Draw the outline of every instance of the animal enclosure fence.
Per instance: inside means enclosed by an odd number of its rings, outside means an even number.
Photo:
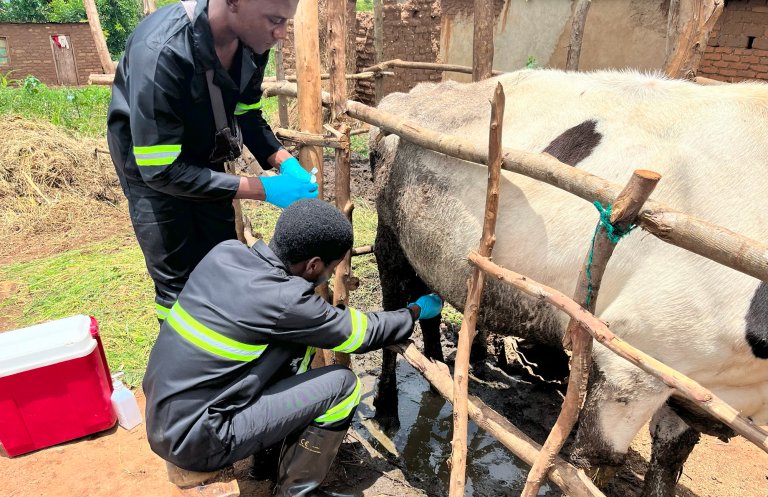
[[[467,256],[472,265],[527,294],[546,301],[570,316],[578,330],[583,330],[610,350],[659,379],[768,453],[768,434],[696,382],[629,345],[613,334],[604,323],[589,312],[579,303],[559,292],[492,263],[489,258],[474,252]],[[762,280],[768,281],[768,245],[675,210],[650,198],[641,209],[636,206],[637,224],[663,241],[675,245]],[[621,191],[620,186],[578,169],[572,168],[549,155],[502,148],[497,162],[500,168],[543,181],[591,202],[597,201],[604,205],[615,205]],[[462,138],[441,133],[421,127],[404,119],[354,101],[347,101],[347,115],[425,148],[450,156],[484,165],[489,165],[489,154],[483,148]],[[538,452],[537,447],[508,429],[508,424],[499,422],[499,415],[474,398],[468,413],[495,436],[503,432],[507,440],[514,437],[515,443],[500,441],[522,459],[531,462],[530,448]],[[550,468],[551,454],[542,453],[547,463],[543,465],[553,482],[571,495],[602,495],[580,472],[556,459],[554,466]],[[457,388],[449,389],[445,386],[444,371],[431,364],[411,346],[395,347],[408,361],[425,374],[428,380],[450,401],[455,401]],[[265,96],[297,96],[296,85],[286,82],[264,84]],[[324,92],[323,103],[329,105],[332,97]]]

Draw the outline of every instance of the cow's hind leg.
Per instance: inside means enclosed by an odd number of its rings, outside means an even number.
[[[591,372],[589,388],[586,401],[580,417],[574,448],[570,458],[576,466],[585,469],[600,487],[604,487],[624,463],[629,446],[636,434],[667,399],[670,392],[664,385],[638,370],[630,374],[626,371],[615,371],[609,377],[623,376],[626,382],[619,384],[610,380],[594,365]]]
[[[410,302],[430,291],[418,276],[406,258],[393,231],[383,224],[378,224],[375,245],[375,254],[378,266],[383,299],[383,308],[387,311],[402,309]],[[374,402],[376,410],[375,419],[385,428],[391,428],[400,425],[397,414],[396,353],[383,349],[382,360],[382,369]],[[432,319],[420,321],[420,324],[424,338],[425,355],[436,360],[443,361],[443,355],[440,343],[440,316]]]

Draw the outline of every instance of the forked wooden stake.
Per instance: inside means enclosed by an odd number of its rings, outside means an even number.
[[[478,311],[485,279],[485,274],[476,267],[468,284],[468,292],[456,355],[454,371],[453,434],[451,464],[450,497],[463,497],[465,485],[467,442],[468,420],[467,407],[469,362],[471,344],[475,336]],[[502,143],[502,128],[505,100],[502,85],[497,83],[492,103],[489,144],[488,186],[482,235],[479,252],[489,258],[495,242],[495,231],[498,207]]]
[[[578,418],[586,394],[591,362],[592,336],[580,326],[576,320],[570,319],[564,339],[572,341],[573,351],[571,359],[571,370],[566,394],[560,414],[547,439],[539,456],[530,471],[521,497],[535,497],[555,459]],[[600,220],[578,279],[573,300],[589,312],[594,312],[596,302],[603,274],[616,245],[609,237],[606,227]],[[661,176],[653,171],[636,170],[630,180],[613,205],[609,221],[611,225],[623,231],[627,230],[633,224],[643,204],[653,191]]]

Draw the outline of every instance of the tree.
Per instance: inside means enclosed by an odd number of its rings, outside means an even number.
[[[48,13],[48,2],[45,0],[14,0],[10,1],[0,1],[0,22],[46,22]]]
[[[97,8],[102,26],[106,36],[108,48],[113,57],[116,57],[124,51],[126,41],[130,34],[141,19],[143,9],[141,0],[97,0]]]

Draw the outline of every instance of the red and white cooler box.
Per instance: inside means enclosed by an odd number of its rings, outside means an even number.
[[[15,456],[108,429],[115,425],[116,419],[110,400],[112,389],[111,379],[95,318],[79,315],[26,328],[0,333],[0,443],[8,456]]]

